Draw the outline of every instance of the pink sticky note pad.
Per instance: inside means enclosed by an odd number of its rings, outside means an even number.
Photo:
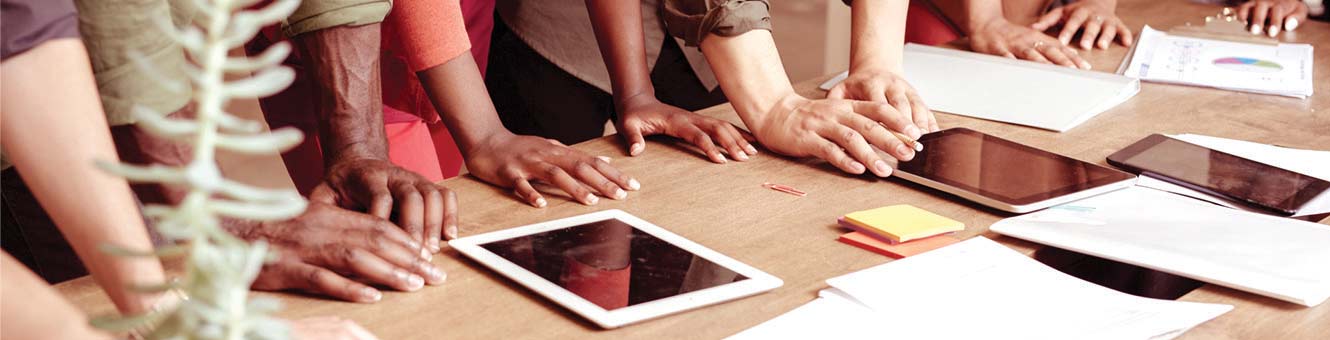
[[[898,259],[922,253],[958,242],[960,240],[955,237],[950,235],[939,235],[896,244],[890,244],[879,239],[864,233],[857,231],[841,235],[838,239],[841,242],[893,258]]]

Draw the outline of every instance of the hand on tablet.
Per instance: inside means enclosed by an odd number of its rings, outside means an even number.
[[[625,99],[618,103],[621,117],[616,126],[620,135],[629,143],[629,155],[634,156],[641,154],[645,147],[644,136],[663,134],[685,140],[702,150],[712,162],[724,164],[727,158],[721,152],[727,153],[736,160],[744,161],[758,152],[749,142],[752,137],[728,122],[718,119],[704,116],[662,103],[649,93],[644,93]]]
[[[765,147],[782,154],[799,157],[812,156],[826,160],[843,171],[854,174],[861,174],[868,170],[881,177],[890,176],[892,168],[874,152],[873,146],[883,150],[899,160],[913,159],[914,151],[890,133],[889,128],[912,138],[917,138],[923,133],[912,121],[888,104],[864,101],[832,99],[813,100],[795,94],[791,94],[778,101],[775,107],[761,119],[750,124],[754,134]]]
[[[517,196],[533,206],[544,207],[548,201],[532,186],[532,180],[555,186],[567,193],[572,199],[587,205],[595,205],[598,201],[597,194],[614,199],[627,198],[627,190],[640,190],[640,183],[603,160],[552,140],[531,136],[517,135],[506,133],[497,133],[474,146],[477,150],[465,150],[464,155],[475,155],[467,158],[467,167],[473,175],[489,183],[514,189]]]
[[[1061,26],[1057,33],[1057,38],[1063,45],[1070,46],[1075,44],[1086,50],[1094,48],[1107,49],[1110,44],[1115,41],[1125,46],[1131,46],[1133,39],[1132,31],[1115,15],[1114,1],[1108,1],[1082,0],[1051,10],[1030,26],[1035,30],[1045,31],[1057,26]],[[1079,32],[1079,42],[1072,42]]]
[[[425,284],[436,285],[444,282],[446,275],[429,261],[433,256],[423,249],[423,245],[399,228],[380,218],[343,209],[318,201],[311,201],[305,212],[291,220],[263,222],[250,226],[245,230],[229,230],[234,234],[249,241],[265,241],[278,256],[278,260],[265,265],[252,286],[258,290],[298,290],[355,302],[377,302],[381,297],[381,292],[365,283],[387,286],[402,291],[417,291]],[[364,283],[349,279],[350,275],[356,277]]]
[[[1073,49],[1064,45],[1058,40],[1033,28],[1017,25],[1001,18],[996,18],[982,24],[971,35],[970,40],[971,48],[976,52],[1053,64],[1082,69],[1090,69],[1091,65],[1086,61]]]
[[[844,99],[859,100],[890,104],[899,112],[907,117],[911,117],[915,125],[926,132],[938,131],[939,127],[933,114],[927,107],[914,88],[902,77],[895,73],[884,69],[874,68],[859,70],[851,70],[847,78],[830,90],[827,99]]]
[[[1263,34],[1273,38],[1283,31],[1292,31],[1308,20],[1309,7],[1301,0],[1253,0],[1242,4],[1237,10],[1238,19],[1248,22],[1251,34]]]
[[[361,159],[335,161],[329,166],[324,182],[319,185],[310,196],[310,200],[318,200],[356,211],[367,212],[371,215],[394,222],[409,233],[411,238],[428,247],[430,252],[440,252],[440,239],[445,236],[449,239],[457,237],[457,206],[456,195],[448,189],[437,185],[417,173],[399,167],[385,160]]]

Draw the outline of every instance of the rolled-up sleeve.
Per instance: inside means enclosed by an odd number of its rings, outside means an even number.
[[[328,28],[340,26],[357,26],[378,23],[382,22],[392,8],[392,0],[304,0],[300,5],[282,25],[283,34],[289,37]]]
[[[707,35],[712,34],[723,36],[736,36],[756,29],[771,30],[769,4],[767,0],[662,0],[661,5],[661,13],[670,35],[684,40],[686,46],[698,46]]]

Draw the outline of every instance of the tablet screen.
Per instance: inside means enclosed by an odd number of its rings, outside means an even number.
[[[1012,204],[1024,205],[1131,178],[1130,174],[1045,151],[964,128],[954,128],[925,135],[918,140],[924,145],[924,151],[917,153],[915,159],[899,164],[899,170],[971,192]]]
[[[607,310],[611,310],[748,279],[742,275],[655,237],[618,219],[611,218],[595,222],[482,244],[481,247]]]

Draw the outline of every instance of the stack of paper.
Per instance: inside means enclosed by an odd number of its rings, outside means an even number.
[[[1267,45],[1169,35],[1145,25],[1122,74],[1148,81],[1212,87],[1247,92],[1305,98],[1313,93],[1312,73],[1313,63],[1313,47],[1309,44],[1287,44]]]
[[[1133,296],[1085,282],[1057,271],[983,237],[977,237],[947,247],[828,280],[831,287],[820,292],[819,299],[736,335],[732,339],[1148,339],[1172,338],[1197,325],[1231,310],[1232,306],[1158,300]]]
[[[1007,235],[1103,258],[1157,270],[1309,306],[1316,306],[1330,297],[1330,239],[1330,226],[1230,209],[1166,192],[1140,187],[1133,187],[1034,213],[1002,220],[989,229]]]
[[[1330,151],[1293,149],[1245,141],[1190,134],[1171,135],[1170,137],[1211,149],[1320,179],[1330,181]],[[1230,208],[1266,214],[1272,214],[1266,210],[1254,208],[1245,204],[1234,202],[1226,198],[1215,196],[1145,175],[1139,178],[1136,185],[1170,192],[1206,201]],[[1292,216],[1297,217],[1330,213],[1330,191],[1326,191],[1303,206]]]
[[[932,110],[1062,132],[1068,130],[1105,111],[1129,99],[1139,91],[1139,80],[1111,73],[1081,70],[1066,67],[1000,57],[964,51],[911,44],[907,44],[903,54],[904,76]],[[828,90],[845,79],[847,74],[843,73],[821,85],[824,90]]]
[[[964,224],[959,222],[913,206],[902,204],[854,212],[846,215],[838,220],[841,225],[865,234],[879,238],[886,242],[894,244],[956,231],[964,230]]]
[[[838,219],[840,225],[856,231],[839,236],[839,241],[867,250],[894,258],[901,258],[924,252],[954,243],[958,240],[945,234],[963,230],[965,224],[910,205],[895,205],[850,213]]]

